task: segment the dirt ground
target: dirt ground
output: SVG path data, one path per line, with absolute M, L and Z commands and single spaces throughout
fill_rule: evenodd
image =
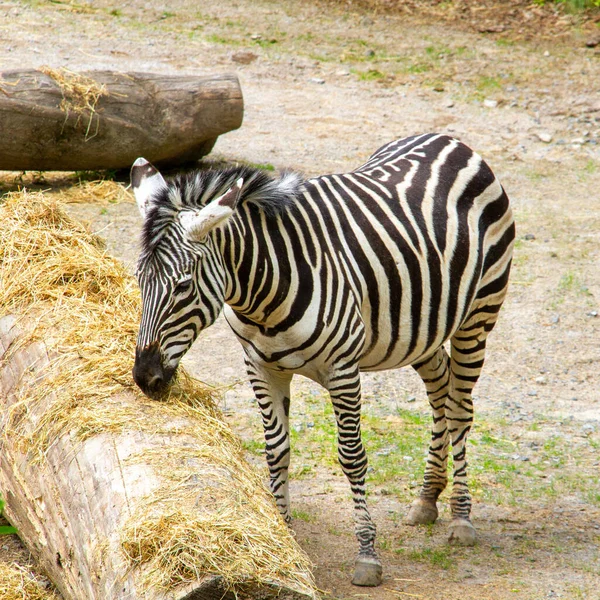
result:
M 600 31 L 595 21 L 527 3 L 472 3 L 465 18 L 466 3 L 440 3 L 438 17 L 429 2 L 424 13 L 412 2 L 401 13 L 365 12 L 354 3 L 325 4 L 239 0 L 227 3 L 206 0 L 197 6 L 178 0 L 167 3 L 133 0 L 118 4 L 103 0 L 90 3 L 0 2 L 0 66 L 7 70 L 48 66 L 74 69 L 109 69 L 195 74 L 237 73 L 244 93 L 245 113 L 242 129 L 220 137 L 208 161 L 244 161 L 270 169 L 293 168 L 309 176 L 355 168 L 385 141 L 429 130 L 450 133 L 472 146 L 492 165 L 512 201 L 519 227 L 511 289 L 497 328 L 490 337 L 486 367 L 476 390 L 476 424 L 469 450 L 474 501 L 473 517 L 480 539 L 475 548 L 449 548 L 445 542 L 449 513 L 444 501 L 439 522 L 432 527 L 410 528 L 401 523 L 417 490 L 415 473 L 422 467 L 427 445 L 406 449 L 401 443 L 409 434 L 411 418 L 427 429 L 428 412 L 423 386 L 411 370 L 364 375 L 365 428 L 371 442 L 370 506 L 377 525 L 385 581 L 378 589 L 360 589 L 349 585 L 355 552 L 349 491 L 333 456 L 322 449 L 331 441 L 323 392 L 311 381 L 297 380 L 291 408 L 294 437 L 292 500 L 298 541 L 314 561 L 316 580 L 325 597 L 337 599 L 493 599 L 600 598 L 600 374 L 600 46 L 594 45 Z M 246 442 L 250 456 L 261 469 L 259 417 L 244 372 L 241 349 L 222 319 L 204 333 L 185 360 L 186 367 L 203 381 L 223 388 L 222 407 L 231 426 Z M 70 208 L 107 239 L 111 250 L 132 267 L 137 253 L 138 214 L 134 204 L 90 201 Z M 15 537 L 0 538 L 0 560 L 27 560 L 27 555 Z M 50 187 L 41 174 L 2 179 L 5 190 L 20 183 Z M 405 476 L 395 479 L 383 476 L 386 460 Z

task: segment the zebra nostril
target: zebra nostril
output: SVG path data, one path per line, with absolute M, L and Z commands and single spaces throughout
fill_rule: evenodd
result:
M 164 379 L 162 375 L 155 374 L 149 377 L 147 384 L 148 389 L 152 392 L 156 392 L 162 387 L 164 383 Z

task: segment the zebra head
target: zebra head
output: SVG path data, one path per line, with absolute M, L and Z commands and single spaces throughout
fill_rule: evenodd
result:
M 192 181 L 182 178 L 167 182 L 152 164 L 141 158 L 134 163 L 131 172 L 132 186 L 138 207 L 144 219 L 141 253 L 136 272 L 142 296 L 142 317 L 138 334 L 133 377 L 136 383 L 146 395 L 155 398 L 161 397 L 167 389 L 181 359 L 201 331 L 215 321 L 224 303 L 225 275 L 212 233 L 221 224 L 232 215 L 240 197 L 243 180 L 240 178 L 221 193 L 217 190 L 214 198 L 203 207 L 190 201 L 190 196 L 199 194 Z

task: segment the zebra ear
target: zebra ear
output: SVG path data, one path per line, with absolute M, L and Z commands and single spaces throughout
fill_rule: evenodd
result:
M 233 214 L 238 201 L 240 197 L 244 179 L 240 178 L 226 193 L 211 202 L 199 211 L 181 211 L 179 218 L 180 222 L 189 240 L 195 242 L 202 242 L 208 233 Z
M 140 213 L 145 219 L 149 204 L 153 196 L 163 189 L 167 187 L 165 180 L 159 172 L 150 162 L 145 159 L 140 157 L 133 163 L 130 174 L 132 187 Z

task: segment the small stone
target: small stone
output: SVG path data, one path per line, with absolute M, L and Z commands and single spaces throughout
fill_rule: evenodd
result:
M 437 92 L 442 92 L 446 90 L 442 84 L 436 84 L 435 86 L 434 84 L 433 90 Z
M 367 49 L 365 53 L 365 58 L 373 58 L 375 55 L 375 51 L 371 49 Z
M 582 430 L 585 435 L 589 435 L 595 431 L 596 430 L 596 426 L 591 423 L 587 423 L 582 426 Z
M 259 34 L 253 34 L 249 37 L 253 40 L 256 41 L 262 39 L 262 36 Z
M 310 78 L 309 81 L 316 84 L 321 85 L 325 84 L 325 80 L 320 78 Z
M 600 45 L 600 35 L 598 35 L 588 39 L 585 43 L 586 47 L 590 48 L 594 48 L 599 45 Z
M 523 236 L 523 240 L 527 241 L 531 241 L 536 239 L 536 237 L 535 235 L 531 233 L 528 233 Z
M 258 58 L 258 55 L 250 51 L 239 51 L 231 54 L 231 60 L 236 63 L 241 64 L 250 64 Z
M 411 456 L 405 455 L 407 456 L 403 456 L 403 460 L 407 462 L 411 462 L 415 459 Z
M 444 103 L 445 108 L 450 108 L 454 107 L 454 101 L 450 99 L 449 99 Z
M 498 105 L 498 101 L 490 99 L 486 99 L 483 103 L 485 107 L 490 108 L 496 108 Z
M 505 31 L 505 27 L 504 25 L 496 24 L 491 24 L 487 25 L 483 25 L 477 30 L 481 33 L 501 33 Z
M 536 383 L 542 385 L 546 385 L 548 382 L 548 378 L 545 376 L 544 375 L 537 377 L 535 380 Z
M 307 428 L 314 428 L 314 422 L 307 422 L 306 425 Z
M 336 75 L 342 77 L 346 77 L 350 75 L 350 71 L 346 70 L 338 70 L 336 73 Z
M 528 456 L 515 454 L 511 457 L 514 461 L 515 460 L 526 462 L 531 460 L 530 459 Z
M 407 398 L 407 402 L 411 403 L 416 401 L 416 397 L 414 396 L 410 396 Z
M 527 395 L 531 397 L 536 397 L 538 394 L 536 390 L 531 390 L 527 392 Z
M 585 139 L 580 137 L 576 138 L 575 137 L 572 141 L 571 139 L 571 144 L 576 145 L 581 145 L 585 143 Z
M 560 321 L 560 316 L 558 315 L 554 315 L 550 320 L 552 324 L 558 324 Z
M 546 132 L 540 132 L 536 134 L 539 140 L 544 143 L 549 143 L 552 141 L 553 137 L 550 133 Z
M 547 49 L 543 54 L 544 57 L 549 57 L 550 55 L 550 53 Z
M 595 310 L 594 310 L 587 313 L 587 316 L 592 317 L 594 318 L 598 316 L 598 312 Z

